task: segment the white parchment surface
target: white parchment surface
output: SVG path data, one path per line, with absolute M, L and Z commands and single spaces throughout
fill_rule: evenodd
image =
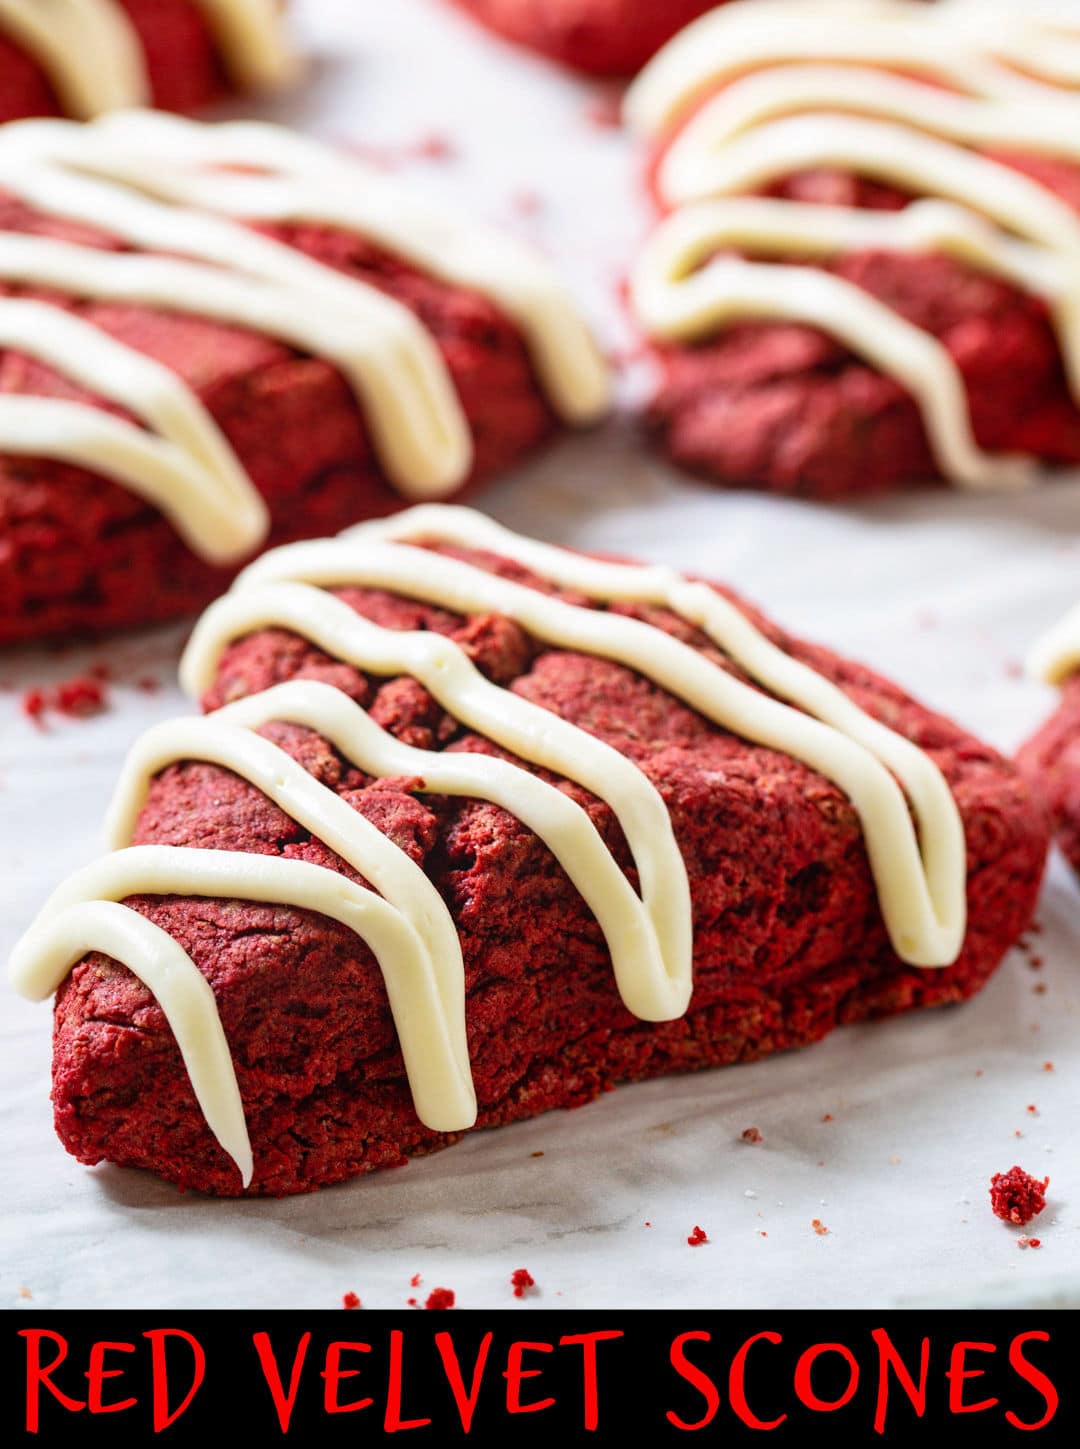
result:
M 1042 931 L 1027 954 L 1015 951 L 980 998 L 962 1007 L 841 1031 L 818 1047 L 748 1066 L 623 1088 L 586 1108 L 483 1134 L 405 1168 L 290 1201 L 225 1203 L 182 1194 L 148 1176 L 107 1166 L 87 1170 L 65 1155 L 52 1131 L 49 1092 L 50 1011 L 2 993 L 0 1118 L 6 1164 L 0 1304 L 45 1307 L 335 1306 L 350 1289 L 371 1307 L 396 1307 L 438 1285 L 453 1288 L 461 1308 L 512 1304 L 509 1274 L 524 1265 L 539 1285 L 519 1306 L 858 1306 L 1080 1302 L 1080 890 L 1056 858 L 1038 914 Z M 570 439 L 486 494 L 481 504 L 508 525 L 553 541 L 673 563 L 730 581 L 790 628 L 863 659 L 1003 749 L 1012 750 L 1053 706 L 1053 693 L 1020 677 L 1018 664 L 1031 640 L 1080 597 L 1080 480 L 1056 479 L 1020 499 L 940 493 L 832 508 L 711 490 L 675 474 L 641 448 L 625 416 L 595 435 Z M 609 94 L 500 44 L 433 0 L 297 0 L 299 26 L 316 60 L 303 94 L 262 110 L 314 134 L 375 147 L 412 183 L 528 236 L 559 262 L 611 348 L 626 348 L 616 282 L 645 225 L 631 143 L 604 121 Z M 191 708 L 174 685 L 181 627 L 66 652 L 27 650 L 0 660 L 0 958 L 60 877 L 98 852 L 102 812 L 126 747 L 147 724 Z M 20 691 L 77 674 L 99 661 L 113 670 L 107 713 L 38 730 L 19 712 Z M 1016 1162 L 1051 1179 L 1048 1208 L 1033 1227 L 1043 1246 L 1025 1251 L 988 1209 L 988 1177 Z M 695 1224 L 707 1230 L 708 1244 L 687 1246 Z M 756 1147 L 739 1140 L 749 1125 L 764 1135 Z

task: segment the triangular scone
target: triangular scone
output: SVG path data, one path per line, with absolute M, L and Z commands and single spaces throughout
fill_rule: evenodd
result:
M 182 674 L 209 714 L 156 727 L 133 750 L 108 820 L 114 852 L 62 885 L 13 954 L 14 984 L 43 999 L 57 986 L 53 1099 L 60 1138 L 77 1158 L 146 1167 L 181 1185 L 221 1194 L 303 1192 L 446 1145 L 473 1123 L 489 1126 L 584 1102 L 618 1082 L 751 1058 L 815 1041 L 836 1025 L 963 998 L 978 990 L 1029 921 L 1046 858 L 1047 826 L 1014 765 L 868 670 L 789 636 L 725 592 L 662 569 L 610 564 L 520 538 L 469 510 L 424 507 L 329 540 L 266 554 L 197 625 Z
M 24 121 L 0 133 L 0 643 L 76 629 L 101 629 L 162 620 L 200 607 L 222 590 L 238 566 L 267 544 L 322 534 L 418 500 L 452 496 L 503 469 L 564 426 L 590 423 L 604 411 L 609 388 L 605 366 L 570 298 L 547 264 L 507 237 L 426 203 L 369 164 L 281 128 L 251 122 L 208 126 L 156 113 L 130 111 L 94 122 Z
M 824 497 L 877 492 L 940 479 L 960 488 L 1012 488 L 1031 480 L 1040 464 L 1080 463 L 1080 318 L 1075 301 L 1076 256 L 1080 250 L 1080 21 L 1069 6 L 889 0 L 738 0 L 689 27 L 656 57 L 627 94 L 627 116 L 650 143 L 650 186 L 664 217 L 632 270 L 632 308 L 649 345 L 657 381 L 649 417 L 655 436 L 676 462 L 729 485 Z

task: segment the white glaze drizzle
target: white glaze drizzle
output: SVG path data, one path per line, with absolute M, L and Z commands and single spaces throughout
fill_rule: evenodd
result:
M 239 122 L 200 128 L 173 116 L 157 113 L 151 117 L 116 115 L 104 119 L 93 133 L 45 140 L 45 148 L 75 167 L 120 182 L 172 204 L 255 222 L 301 222 L 325 225 L 364 236 L 443 281 L 487 296 L 519 327 L 551 402 L 567 423 L 588 424 L 603 414 L 611 397 L 608 373 L 584 322 L 554 272 L 529 249 L 480 223 L 463 228 L 459 219 L 418 198 L 380 171 L 302 136 L 263 123 Z M 246 174 L 220 175 L 221 167 L 248 167 Z
M 1046 103 L 1053 77 L 1038 70 L 1039 57 L 1055 70 L 1061 69 L 1060 36 L 1052 45 L 1026 46 L 1027 74 L 1001 62 L 998 51 L 1017 54 L 1037 17 L 1025 12 L 1008 18 L 999 7 L 988 24 L 983 0 L 972 0 L 968 15 L 939 2 L 926 9 L 907 0 L 816 0 L 812 7 L 801 0 L 742 0 L 710 11 L 683 29 L 650 61 L 627 91 L 623 113 L 631 126 L 644 135 L 658 136 L 686 115 L 704 93 L 725 82 L 766 67 L 787 66 L 794 73 L 801 65 L 838 64 L 882 68 L 922 76 L 974 96 Z
M 1040 183 L 968 147 L 996 146 L 1080 160 L 1076 101 L 997 62 L 967 37 L 966 24 L 942 33 L 940 5 L 924 10 L 892 0 L 838 0 L 803 10 L 785 0 L 727 6 L 691 26 L 647 68 L 627 99 L 628 115 L 653 134 L 682 114 L 711 84 L 729 83 L 690 117 L 661 160 L 656 177 L 660 196 L 678 209 L 659 226 L 634 268 L 630 292 L 645 333 L 660 341 L 697 342 L 740 320 L 782 319 L 814 326 L 900 384 L 917 403 L 938 469 L 949 481 L 966 486 L 1013 486 L 1034 476 L 1034 460 L 987 456 L 974 441 L 963 378 L 948 348 L 852 283 L 816 268 L 761 264 L 752 257 L 821 261 L 863 248 L 939 250 L 1033 292 L 1046 302 L 1056 326 L 1071 386 L 1080 401 L 1080 217 Z M 891 214 L 741 196 L 801 171 L 834 166 L 937 198 Z M 905 68 L 955 87 L 944 93 L 892 72 Z M 746 257 L 716 256 L 727 247 Z
M 230 76 L 237 88 L 246 91 L 272 91 L 295 80 L 300 70 L 298 59 L 287 38 L 280 0 L 194 0 L 203 13 Z
M 333 363 L 351 383 L 369 424 L 376 451 L 390 480 L 409 499 L 439 497 L 463 483 L 472 462 L 472 439 L 446 364 L 431 334 L 407 307 L 379 291 L 221 214 L 229 202 L 205 168 L 243 165 L 273 168 L 277 152 L 288 165 L 281 174 L 229 178 L 239 198 L 249 179 L 262 199 L 249 214 L 278 219 L 321 219 L 399 250 L 441 276 L 489 295 L 517 321 L 555 407 L 573 424 L 594 420 L 608 403 L 608 374 L 587 331 L 547 268 L 483 229 L 475 230 L 368 185 L 369 171 L 273 127 L 258 125 L 204 127 L 172 117 L 127 113 L 80 128 L 64 122 L 24 122 L 7 127 L 0 148 L 0 186 L 42 211 L 103 229 L 135 247 L 170 253 L 169 257 L 123 254 L 41 237 L 0 233 L 0 278 L 30 286 L 57 288 L 73 295 L 149 304 L 252 328 Z M 187 515 L 186 537 L 198 538 L 218 531 L 199 485 L 199 459 L 192 454 L 174 495 L 174 513 Z M 370 205 L 319 201 L 323 191 L 372 191 Z M 171 202 L 152 197 L 153 177 L 174 177 Z M 99 444 L 103 472 L 109 449 Z
M 0 0 L 0 30 L 36 61 L 48 79 L 63 110 L 77 119 L 87 119 L 112 108 L 145 105 L 152 99 L 141 41 L 126 11 L 113 0 Z
M 109 476 L 162 509 L 195 552 L 208 559 L 223 562 L 250 554 L 264 538 L 269 522 L 266 508 L 208 411 L 172 371 L 70 313 L 38 301 L 0 298 L 0 348 L 21 351 L 134 414 L 145 427 L 138 427 L 96 407 L 65 400 L 13 394 L 0 397 L 0 453 L 58 458 Z M 181 505 L 188 493 L 199 499 L 194 510 Z
M 0 0 L 0 33 L 6 33 L 33 58 L 47 76 L 65 112 L 77 119 L 89 119 L 111 110 L 149 104 L 151 95 L 141 38 L 124 8 L 113 0 Z M 276 0 L 193 0 L 205 17 L 224 63 L 238 88 L 255 90 L 276 88 L 296 76 L 297 62 L 286 40 L 282 18 Z
M 467 1055 L 462 1069 L 464 981 L 459 948 L 447 939 L 445 908 L 409 885 L 423 874 L 391 842 L 256 730 L 273 720 L 302 724 L 326 738 L 352 763 L 377 776 L 417 779 L 416 790 L 488 800 L 508 810 L 547 844 L 591 908 L 607 941 L 618 988 L 628 1009 L 649 1020 L 666 1020 L 685 1012 L 691 992 L 691 910 L 688 883 L 665 805 L 637 765 L 586 731 L 486 680 L 454 642 L 437 634 L 381 629 L 314 584 L 350 583 L 383 588 L 465 614 L 493 611 L 516 620 L 543 642 L 620 661 L 731 731 L 801 759 L 845 790 L 860 818 L 885 923 L 898 954 L 913 964 L 943 966 L 956 959 L 965 933 L 965 847 L 961 819 L 944 779 L 927 755 L 861 710 L 840 690 L 772 644 L 724 597 L 665 568 L 603 563 L 518 537 L 471 510 L 426 506 L 325 542 L 279 549 L 253 565 L 198 625 L 182 664 L 182 681 L 193 693 L 207 686 L 228 641 L 266 625 L 281 625 L 372 674 L 416 677 L 456 718 L 531 763 L 579 783 L 612 806 L 642 882 L 637 896 L 583 810 L 560 790 L 510 762 L 479 753 L 417 751 L 386 734 L 344 693 L 318 682 L 293 681 L 225 706 L 208 717 L 158 726 L 130 755 L 109 814 L 110 844 L 128 841 L 154 775 L 174 760 L 212 761 L 250 781 L 375 885 L 417 938 L 411 979 L 429 983 L 425 996 L 393 995 L 386 956 L 380 956 L 396 1022 L 445 1044 L 441 1056 L 405 1051 L 410 1083 L 421 1119 L 443 1131 L 468 1126 L 459 1096 L 434 1122 L 425 1104 L 451 1101 L 453 1084 L 468 1079 Z M 22 991 L 47 996 L 84 949 L 113 950 L 66 910 L 133 894 L 222 895 L 305 906 L 344 921 L 377 947 L 339 906 L 347 881 L 325 869 L 305 893 L 277 867 L 298 864 L 260 855 L 136 847 L 118 850 L 55 895 L 16 953 L 12 978 Z M 422 540 L 490 550 L 599 603 L 631 601 L 666 607 L 703 630 L 763 686 L 799 707 L 795 709 L 742 683 L 689 646 L 633 618 L 564 602 L 414 544 Z M 213 1129 L 244 1172 L 251 1148 L 238 1137 L 236 1076 L 218 1059 L 195 1086 Z M 169 956 L 170 979 L 184 973 L 192 1013 L 210 1010 L 193 962 Z M 159 944 L 110 938 L 139 955 L 139 974 L 153 992 Z
M 1059 685 L 1080 667 L 1080 605 L 1076 605 L 1031 648 L 1028 658 L 1028 670 L 1031 675 L 1049 684 Z

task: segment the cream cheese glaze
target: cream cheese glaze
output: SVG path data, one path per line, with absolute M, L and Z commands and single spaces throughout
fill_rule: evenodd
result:
M 352 386 L 388 479 L 410 500 L 443 496 L 464 482 L 472 462 L 472 437 L 446 364 L 431 334 L 407 307 L 373 287 L 253 230 L 244 221 L 321 221 L 384 245 L 442 279 L 489 296 L 518 325 L 552 405 L 570 423 L 592 422 L 608 404 L 607 368 L 568 297 L 544 264 L 512 242 L 417 203 L 372 169 L 272 126 L 253 123 L 206 126 L 162 114 L 115 114 L 89 126 L 34 120 L 7 126 L 0 141 L 0 187 L 47 214 L 101 228 L 140 251 L 114 252 L 40 236 L 0 232 L 0 280 L 78 297 L 140 303 L 248 327 L 334 364 Z M 187 414 L 162 440 L 127 438 L 127 452 L 99 409 L 74 404 L 54 409 L 58 455 L 106 475 L 157 500 L 168 493 L 171 517 L 195 551 L 216 561 L 243 558 L 264 537 L 267 519 L 257 492 L 189 387 L 176 376 L 171 386 L 173 422 Z M 162 389 L 161 371 L 120 359 L 121 348 L 84 325 L 86 367 L 48 345 L 49 306 L 25 312 L 21 346 L 77 379 L 101 374 L 124 382 L 105 393 L 160 429 L 150 398 Z M 32 399 L 0 413 L 0 450 L 27 451 L 26 433 L 49 455 L 47 430 L 32 425 Z M 208 448 L 222 492 L 207 488 Z M 234 503 L 237 511 L 224 532 L 220 520 Z M 255 170 L 221 179 L 222 167 Z
M 1080 667 L 1080 605 L 1076 605 L 1034 645 L 1028 657 L 1028 669 L 1033 676 L 1051 684 L 1060 684 Z
M 960 814 L 941 772 L 924 752 L 858 708 L 841 690 L 770 642 L 741 611 L 713 589 L 665 568 L 601 562 L 517 536 L 469 509 L 427 505 L 325 541 L 275 550 L 252 565 L 197 626 L 182 663 L 182 682 L 193 695 L 206 688 L 229 641 L 268 625 L 290 629 L 333 656 L 378 676 L 408 675 L 420 681 L 452 716 L 522 760 L 580 784 L 610 806 L 624 833 L 641 886 L 636 893 L 580 805 L 517 763 L 480 753 L 419 751 L 389 736 L 347 695 L 323 683 L 295 680 L 232 703 L 206 717 L 157 726 L 131 752 L 108 816 L 111 854 L 59 888 L 15 950 L 10 970 L 17 989 L 43 1000 L 87 950 L 100 950 L 131 967 L 157 998 L 178 1039 L 205 1119 L 248 1183 L 253 1168 L 238 1090 L 216 1009 L 195 964 L 159 930 L 119 903 L 132 894 L 239 897 L 313 909 L 344 923 L 372 947 L 383 972 L 418 1116 L 437 1131 L 463 1130 L 477 1114 L 466 1045 L 464 975 L 460 944 L 447 908 L 420 868 L 385 836 L 257 730 L 275 720 L 308 726 L 368 774 L 413 780 L 413 790 L 492 801 L 509 811 L 547 844 L 592 911 L 606 939 L 618 990 L 627 1009 L 645 1020 L 670 1020 L 686 1012 L 693 986 L 690 889 L 667 809 L 651 781 L 632 761 L 584 730 L 484 678 L 456 643 L 438 634 L 382 629 L 327 591 L 345 583 L 384 589 L 462 614 L 501 613 L 547 644 L 621 662 L 727 730 L 805 761 L 846 793 L 859 817 L 884 922 L 898 956 L 914 965 L 941 968 L 957 958 L 966 928 L 966 856 Z M 152 778 L 170 762 L 211 761 L 251 782 L 373 885 L 364 892 L 334 870 L 266 856 L 128 845 Z M 622 601 L 662 606 L 703 631 L 761 687 L 749 686 L 663 630 L 603 607 Z M 490 551 L 599 606 L 578 606 L 420 546 L 425 542 Z
M 90 119 L 109 110 L 144 106 L 152 100 L 141 39 L 125 8 L 114 0 L 0 0 L 0 34 L 6 34 L 34 59 L 49 80 L 64 111 L 76 119 Z M 278 0 L 192 0 L 205 17 L 228 73 L 240 89 L 271 89 L 292 79 L 296 72 L 296 61 L 286 41 Z
M 1074 395 L 1080 403 L 1080 216 L 1041 184 L 983 153 L 983 148 L 1010 149 L 1080 161 L 1077 100 L 1059 87 L 1072 72 L 1068 38 L 1050 34 L 1058 7 L 1002 19 L 997 30 L 959 0 L 925 8 L 896 0 L 830 0 L 804 7 L 791 0 L 745 0 L 710 13 L 684 31 L 649 65 L 627 95 L 627 115 L 639 129 L 655 137 L 681 118 L 684 122 L 662 156 L 655 176 L 658 195 L 674 212 L 661 223 L 634 270 L 630 294 L 645 332 L 658 341 L 694 342 L 733 322 L 777 318 L 813 325 L 904 387 L 919 406 L 932 452 L 943 477 L 965 486 L 1011 486 L 1032 475 L 1034 464 L 988 456 L 974 444 L 962 376 L 946 347 L 847 280 L 815 268 L 764 264 L 757 258 L 824 262 L 864 248 L 941 251 L 1034 292 L 1046 302 L 1058 331 Z M 928 197 L 900 212 L 881 213 L 748 196 L 795 172 L 833 166 Z M 1015 42 L 1011 49 L 999 39 L 1002 27 Z M 1024 71 L 1004 64 L 1007 51 Z

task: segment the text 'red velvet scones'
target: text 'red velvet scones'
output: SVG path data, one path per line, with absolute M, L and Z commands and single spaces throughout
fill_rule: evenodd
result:
M 13 954 L 12 979 L 29 996 L 56 997 L 53 1096 L 58 1134 L 79 1159 L 143 1166 L 180 1185 L 221 1194 L 303 1192 L 449 1144 L 462 1132 L 585 1102 L 617 1082 L 752 1058 L 819 1039 L 835 1025 L 963 998 L 978 990 L 1029 920 L 1047 852 L 1046 822 L 1013 765 L 867 670 L 789 636 L 720 589 L 665 569 L 604 562 L 525 539 L 468 510 L 428 505 L 320 542 L 293 545 L 260 558 L 196 625 L 181 675 L 208 713 L 155 727 L 133 748 L 108 818 L 114 852 L 61 885 Z
M 104 629 L 170 618 L 206 604 L 266 544 L 325 533 L 418 500 L 448 497 L 504 468 L 565 426 L 591 423 L 606 409 L 607 369 L 574 306 L 547 264 L 508 238 L 427 205 L 367 164 L 280 128 L 248 122 L 209 126 L 156 113 L 130 111 L 84 125 L 61 121 L 19 121 L 0 133 L 0 644 L 73 629 Z
M 1073 298 L 1080 237 L 1080 19 L 1054 7 L 897 0 L 743 0 L 709 14 L 678 36 L 648 66 L 628 93 L 626 115 L 651 144 L 650 185 L 664 217 L 637 262 L 631 280 L 632 309 L 647 339 L 657 383 L 648 419 L 657 439 L 676 462 L 729 485 L 824 497 L 884 491 L 938 478 L 961 488 L 1013 487 L 1034 477 L 1038 465 L 1080 462 L 1080 326 Z
M 1030 662 L 1031 673 L 1048 683 L 1060 687 L 1060 701 L 1056 710 L 1019 752 L 1018 763 L 1050 813 L 1058 841 L 1073 868 L 1080 874 L 1080 610 L 1074 609 L 1041 639 L 1033 651 Z
M 86 120 L 110 110 L 153 105 L 168 110 L 189 111 L 234 92 L 264 92 L 279 89 L 296 77 L 298 66 L 285 33 L 284 9 L 278 0 L 0 0 L 0 122 L 34 116 L 66 116 Z
M 452 0 L 458 7 L 504 37 L 574 69 L 594 75 L 626 76 L 634 73 L 680 29 L 712 7 L 713 0 Z

